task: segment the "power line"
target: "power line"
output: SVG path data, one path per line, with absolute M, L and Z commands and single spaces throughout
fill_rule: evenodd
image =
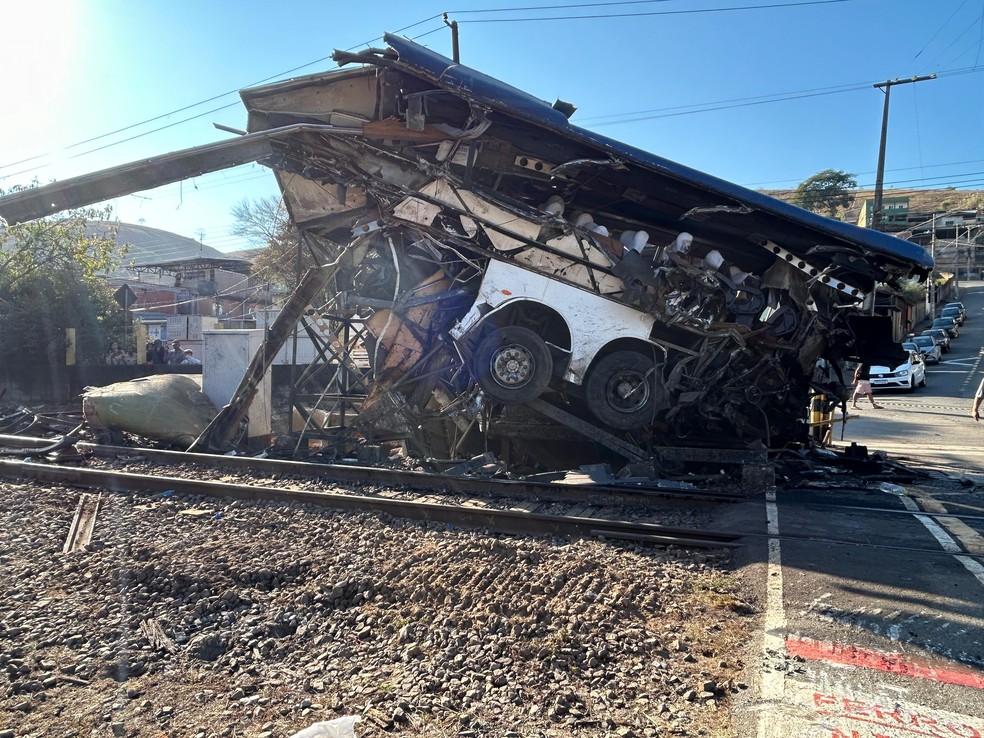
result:
M 667 2 L 673 2 L 677 0 L 620 0 L 613 2 L 603 2 L 572 4 L 560 4 L 540 6 L 525 6 L 502 8 L 455 10 L 446 12 L 450 15 L 479 14 L 489 13 L 544 10 L 570 9 L 586 7 L 607 7 L 652 4 L 659 4 Z
M 961 3 L 938 29 L 920 50 L 916 54 L 910 62 L 915 62 L 922 53 L 926 50 L 939 34 L 949 23 L 969 0 L 963 0 Z
M 972 25 L 968 23 L 968 26 L 947 45 L 943 50 L 938 53 L 934 59 L 934 61 L 943 57 L 944 54 L 958 41 L 972 29 Z M 976 23 L 981 20 L 982 16 L 978 16 L 972 23 Z M 934 62 L 930 62 L 931 65 Z
M 866 90 L 872 85 L 868 83 L 857 83 L 821 88 L 814 88 L 806 90 L 747 97 L 707 103 L 701 103 L 625 113 L 610 114 L 581 119 L 577 121 L 579 125 L 587 122 L 602 121 L 591 127 L 599 127 L 624 123 L 640 122 L 648 120 L 759 105 L 777 102 Z M 984 67 L 978 66 L 937 73 L 937 77 L 950 77 L 982 71 Z M 639 117 L 608 121 L 612 118 L 625 118 L 625 116 L 639 116 Z
M 329 55 L 275 74 L 231 91 L 227 91 L 200 101 L 176 109 L 133 124 L 68 145 L 62 149 L 68 150 L 149 124 L 176 114 L 184 112 L 233 94 L 238 94 L 241 89 L 256 86 L 285 76 L 331 59 Z M 102 150 L 107 147 L 128 141 L 188 122 L 212 113 L 236 106 L 238 102 L 229 104 L 139 135 L 83 153 L 89 153 Z M 50 153 L 44 154 L 1 165 L 0 170 L 9 167 L 48 156 Z M 442 16 L 438 14 L 401 28 L 396 33 L 402 32 Z M 383 38 L 376 37 L 368 41 L 349 47 L 349 51 L 365 46 Z
M 653 109 L 580 118 L 577 123 L 582 124 L 588 122 L 599 121 L 633 115 L 657 114 L 672 111 L 688 110 L 694 108 L 703 108 L 707 106 L 729 106 L 734 103 L 743 103 L 757 101 L 763 101 L 767 102 L 793 99 L 797 96 L 810 93 L 831 94 L 842 92 L 866 89 L 870 83 L 853 83 L 849 84 L 803 90 L 727 99 L 705 103 L 697 103 Z M 717 107 L 713 109 L 721 109 Z
M 654 11 L 635 13 L 619 13 L 564 16 L 547 16 L 535 18 L 497 18 L 465 20 L 459 23 L 508 23 L 554 21 L 563 20 L 594 20 L 608 18 L 621 18 L 705 14 L 767 9 L 791 8 L 796 7 L 837 4 L 857 1 L 855 0 L 807 0 L 803 2 L 795 2 L 775 3 L 749 6 L 663 11 Z M 580 6 L 555 6 L 559 8 L 575 8 Z M 487 12 L 501 12 L 499 11 L 483 11 Z
M 642 121 L 674 115 L 683 115 L 797 99 L 848 92 L 864 88 L 859 85 L 824 88 L 815 88 L 794 93 L 781 93 L 708 103 L 699 103 L 689 106 L 680 106 L 636 113 L 624 113 L 585 119 L 589 121 L 601 121 L 611 118 L 623 118 L 627 116 L 646 116 L 633 119 L 617 120 L 596 124 L 600 126 Z M 625 6 L 667 2 L 671 0 L 631 0 L 626 2 L 569 4 L 550 6 L 533 6 L 525 8 L 500 8 L 481 11 L 470 10 L 452 11 L 458 14 L 488 12 L 514 12 L 520 10 L 571 9 L 586 7 L 602 7 Z M 742 10 L 795 7 L 801 5 L 822 5 L 837 2 L 850 2 L 855 0 L 823 0 L 815 2 L 796 2 L 767 4 L 737 8 L 714 8 L 699 10 L 666 11 L 653 14 L 669 14 L 723 12 Z M 70 148 L 96 141 L 198 106 L 236 92 L 232 91 L 202 101 L 121 129 L 73 144 Z M 236 105 L 232 103 L 148 132 L 75 155 L 81 156 L 175 126 Z M 323 61 L 331 57 L 322 58 L 279 74 L 284 75 Z M 970 73 L 981 69 L 977 66 L 968 69 L 939 74 L 939 76 Z M 429 22 L 439 17 L 435 15 L 401 29 L 406 30 Z M 237 184 L 239 180 L 232 180 L 200 189 L 210 189 Z M 633 14 L 614 14 L 606 17 L 631 17 Z M 442 26 L 422 35 L 442 30 Z M 278 74 L 264 80 L 274 79 Z M 265 174 L 255 176 L 256 180 Z M 657 114 L 649 116 L 650 111 Z M 529 20 L 546 20 L 542 18 Z
M 630 123 L 702 113 L 761 105 L 779 102 L 817 97 L 859 91 L 867 88 L 860 86 L 825 92 L 807 93 L 785 96 L 772 99 L 754 100 L 739 103 L 718 105 L 710 107 L 701 107 L 697 109 L 655 114 L 598 124 L 594 127 L 602 127 L 619 124 Z
M 852 86 L 841 86 L 841 89 L 831 87 L 829 92 L 823 92 L 824 88 L 789 94 L 778 97 L 774 95 L 724 101 L 731 104 L 700 103 L 689 106 L 677 106 L 684 111 L 687 107 L 700 108 L 690 112 L 709 112 L 723 109 L 830 94 L 838 94 L 856 89 Z M 481 10 L 469 10 L 451 11 L 458 14 L 473 13 L 484 13 L 561 8 L 596 7 L 604 7 L 668 2 L 670 0 L 630 0 L 626 2 L 573 4 L 546 6 L 515 7 Z M 800 5 L 828 4 L 836 2 L 851 2 L 855 0 L 809 0 L 808 2 L 790 3 L 776 3 L 736 8 L 717 8 L 658 12 L 666 14 L 721 12 L 740 10 L 763 9 L 792 7 Z M 69 145 L 66 150 L 120 133 L 221 98 L 238 91 L 230 91 L 123 128 Z M 231 103 L 194 116 L 112 143 L 72 156 L 75 158 L 100 151 L 115 145 L 131 141 L 238 105 L 238 103 Z M 331 57 L 322 57 L 311 62 L 268 77 L 253 85 L 276 78 L 324 61 Z M 434 15 L 400 29 L 400 32 L 426 23 L 441 16 Z M 660 117 L 670 117 L 669 113 L 618 122 L 638 122 Z M 32 168 L 4 176 L 9 177 L 30 173 L 37 170 Z M 370 44 L 380 37 L 351 48 Z M 42 157 L 32 157 L 16 163 L 34 160 Z M 14 164 L 0 166 L 1 170 Z M 675 115 L 690 114 L 685 111 Z M 772 100 L 762 99 L 766 97 L 776 98 Z M 634 114 L 618 114 L 622 117 Z M 610 17 L 622 17 L 616 14 Z

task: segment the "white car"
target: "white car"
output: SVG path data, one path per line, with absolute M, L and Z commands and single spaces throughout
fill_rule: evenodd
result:
M 870 382 L 872 389 L 886 389 L 890 388 L 901 389 L 911 392 L 917 387 L 924 387 L 926 383 L 926 374 L 925 365 L 920 355 L 912 351 L 908 351 L 909 358 L 906 362 L 893 368 L 885 366 L 871 366 L 870 371 Z

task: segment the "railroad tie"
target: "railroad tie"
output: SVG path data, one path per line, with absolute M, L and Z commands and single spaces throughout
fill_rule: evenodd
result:
M 101 493 L 96 495 L 84 492 L 80 497 L 76 512 L 63 548 L 64 554 L 81 550 L 90 543 L 92 536 L 101 499 Z

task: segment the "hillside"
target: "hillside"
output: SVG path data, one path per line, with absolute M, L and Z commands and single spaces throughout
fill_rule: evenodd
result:
M 917 189 L 890 189 L 883 192 L 883 198 L 909 197 L 909 212 L 920 213 L 929 213 L 963 209 L 984 209 L 984 190 L 968 190 L 946 189 L 933 190 Z M 849 207 L 841 210 L 838 214 L 838 218 L 852 222 L 857 222 L 863 201 L 874 198 L 874 189 L 859 189 L 854 191 L 854 203 Z M 784 201 L 790 202 L 795 189 L 762 190 L 763 193 Z

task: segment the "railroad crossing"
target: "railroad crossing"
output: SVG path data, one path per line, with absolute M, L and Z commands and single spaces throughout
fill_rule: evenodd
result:
M 834 426 L 835 449 L 845 450 L 854 443 L 920 471 L 916 483 L 901 485 L 874 481 L 858 489 L 835 489 L 836 481 L 793 491 L 784 490 L 766 502 L 769 539 L 762 547 L 763 564 L 754 566 L 762 589 L 764 614 L 758 697 L 745 705 L 745 735 L 832 738 L 913 738 L 917 736 L 984 736 L 984 443 L 984 424 L 976 424 L 970 415 L 973 394 L 980 380 L 984 337 L 984 283 L 967 285 L 961 298 L 971 315 L 941 363 L 928 368 L 927 387 L 910 394 L 881 391 L 877 398 L 881 411 L 865 404 Z

